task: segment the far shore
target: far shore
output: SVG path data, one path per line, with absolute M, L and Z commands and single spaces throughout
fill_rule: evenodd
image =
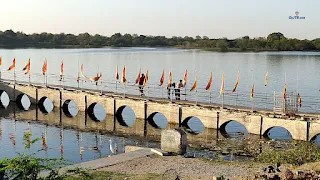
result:
M 249 48 L 244 50 L 239 48 L 229 48 L 226 50 L 222 50 L 218 48 L 205 48 L 191 47 L 171 46 L 162 47 L 162 46 L 153 47 L 147 46 L 127 46 L 123 47 L 107 46 L 95 46 L 87 45 L 89 46 L 71 45 L 65 45 L 63 46 L 27 46 L 29 47 L 23 46 L 14 46 L 16 47 L 8 46 L 0 46 L 0 49 L 5 50 L 27 49 L 97 49 L 110 48 L 114 49 L 129 48 L 161 48 L 176 49 L 197 50 L 201 51 L 220 52 L 225 53 L 232 52 L 236 52 L 240 53 L 245 52 L 251 52 L 255 53 L 264 52 L 320 52 L 320 50 L 303 50 L 299 51 L 295 50 L 286 50 L 266 49 L 251 49 Z

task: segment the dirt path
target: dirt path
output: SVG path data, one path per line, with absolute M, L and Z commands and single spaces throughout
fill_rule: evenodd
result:
M 173 174 L 178 173 L 182 179 L 208 179 L 212 180 L 213 176 L 238 177 L 234 179 L 242 179 L 240 177 L 251 177 L 250 179 L 261 170 L 262 165 L 251 163 L 231 162 L 227 162 L 207 161 L 195 158 L 186 158 L 179 156 L 161 157 L 153 155 L 151 156 L 137 159 L 123 163 L 118 164 L 104 168 L 99 170 L 104 171 L 111 171 L 120 173 L 131 174 L 145 174 L 149 173 L 158 174 L 164 174 L 167 170 L 171 170 L 166 174 Z

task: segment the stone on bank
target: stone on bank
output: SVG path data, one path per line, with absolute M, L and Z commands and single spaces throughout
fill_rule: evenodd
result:
M 173 154 L 182 155 L 186 153 L 187 143 L 187 136 L 185 132 L 180 129 L 174 129 L 172 130 L 163 130 L 161 133 L 161 150 L 166 152 L 170 154 Z

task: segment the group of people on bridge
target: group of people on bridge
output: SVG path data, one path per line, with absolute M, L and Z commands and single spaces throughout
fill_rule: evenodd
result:
M 168 99 L 171 99 L 171 93 L 175 95 L 176 100 L 180 100 L 181 90 L 183 87 L 184 89 L 184 85 L 182 81 L 183 80 L 179 80 L 179 83 L 176 88 L 176 83 L 174 82 L 168 85 L 167 88 L 168 95 Z M 139 85 L 140 96 L 144 96 L 144 84 L 145 78 L 146 78 L 144 74 L 141 74 L 141 77 L 140 77 L 138 85 Z M 174 91 L 171 91 L 172 90 Z

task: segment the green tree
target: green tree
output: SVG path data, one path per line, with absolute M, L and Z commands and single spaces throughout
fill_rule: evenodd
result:
M 220 51 L 224 52 L 228 50 L 228 44 L 227 40 L 223 39 L 219 39 L 216 43 L 216 48 L 217 46 L 220 50 Z

